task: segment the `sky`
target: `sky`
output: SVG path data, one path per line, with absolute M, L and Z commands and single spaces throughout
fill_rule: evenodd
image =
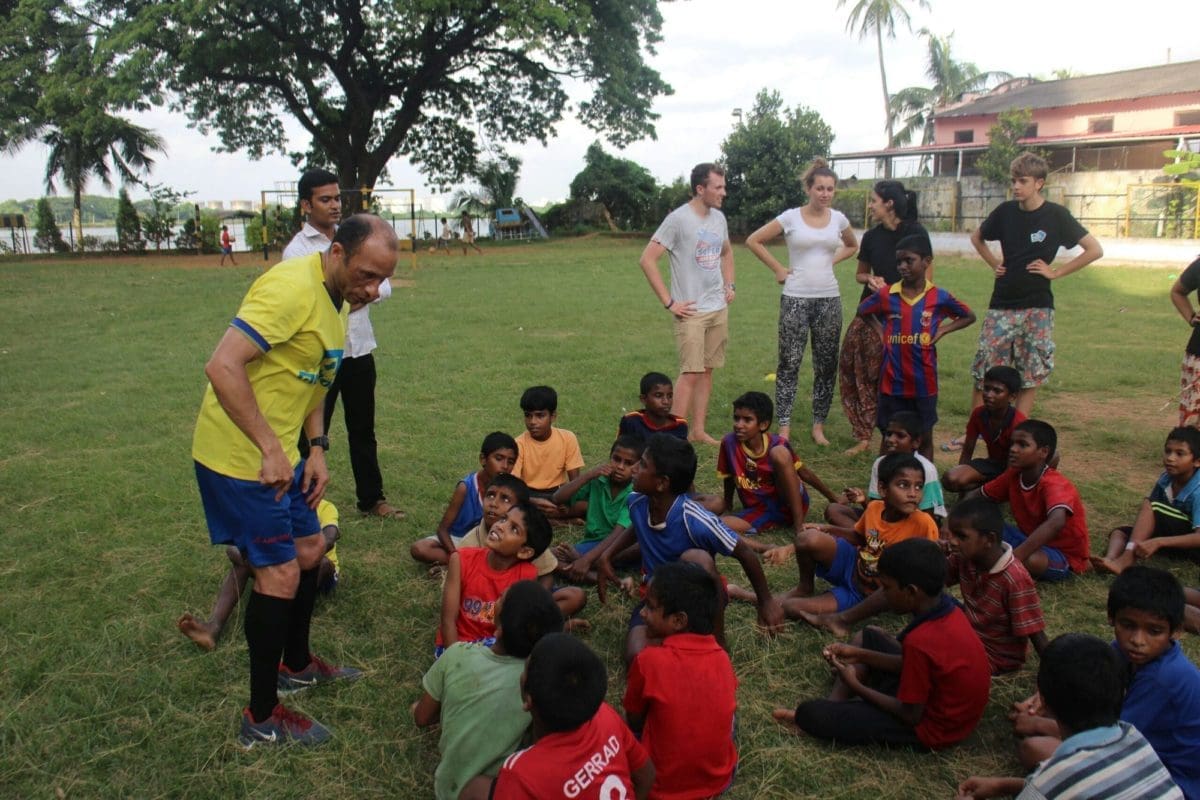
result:
M 641 163 L 663 184 L 687 173 L 693 164 L 718 159 L 721 143 L 736 123 L 734 108 L 749 112 L 755 95 L 762 88 L 779 90 L 786 106 L 804 105 L 819 112 L 835 133 L 834 154 L 882 147 L 885 141 L 882 90 L 873 36 L 863 40 L 845 30 L 847 11 L 836 7 L 836 0 L 691 0 L 662 4 L 663 40 L 649 60 L 675 91 L 655 102 L 657 139 L 637 142 L 620 151 L 604 142 L 607 151 Z M 916 0 L 904 0 L 913 15 L 913 34 L 898 26 L 896 40 L 884 42 L 889 91 L 927 83 L 924 74 L 925 42 L 915 33 L 925 26 L 938 35 L 953 34 L 952 51 L 957 60 L 971 61 L 981 69 L 1050 78 L 1055 69 L 1090 74 L 1200 59 L 1200 41 L 1178 3 L 1148 0 L 1135 4 L 1072 0 L 1006 0 L 998 4 L 970 0 L 930 0 L 932 12 L 916 8 Z M 190 129 L 186 117 L 163 109 L 131 117 L 165 137 L 168 155 L 160 157 L 149 181 L 192 192 L 196 201 L 258 200 L 260 189 L 283 188 L 296 179 L 296 171 L 282 155 L 251 162 L 245 155 L 212 152 L 217 140 Z M 584 153 L 597 134 L 567 118 L 546 146 L 534 141 L 506 146 L 524 161 L 516 194 L 534 206 L 566 198 L 571 178 L 582 169 Z M 0 199 L 42 196 L 46 150 L 36 143 L 0 160 L 5 179 Z M 393 187 L 415 188 L 419 203 L 436 197 L 409 163 L 394 158 L 389 167 Z M 88 193 L 109 194 L 98 182 L 91 183 Z M 298 126 L 294 146 L 303 149 Z M 130 194 L 136 199 L 145 195 L 135 187 Z

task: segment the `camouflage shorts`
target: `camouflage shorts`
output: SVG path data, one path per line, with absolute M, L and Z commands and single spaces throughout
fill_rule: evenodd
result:
M 993 366 L 1011 366 L 1021 373 L 1023 388 L 1037 387 L 1045 383 L 1054 367 L 1055 346 L 1053 340 L 1054 310 L 1049 308 L 1031 308 L 1027 309 L 990 309 L 986 312 L 972 369 L 977 388 L 981 388 L 984 374 Z

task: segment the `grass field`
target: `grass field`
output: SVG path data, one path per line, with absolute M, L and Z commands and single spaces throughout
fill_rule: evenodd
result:
M 333 423 L 331 498 L 342 510 L 344 579 L 335 599 L 318 604 L 313 646 L 329 659 L 360 665 L 369 676 L 357 684 L 303 695 L 295 705 L 334 728 L 337 738 L 323 749 L 243 753 L 234 743 L 238 715 L 246 700 L 246 654 L 240 621 L 232 623 L 216 653 L 201 653 L 174 630 L 183 610 L 206 613 L 226 563 L 221 550 L 209 547 L 189 456 L 192 425 L 204 385 L 202 366 L 262 262 L 217 269 L 217 259 L 0 263 L 0 382 L 5 408 L 0 418 L 0 529 L 6 557 L 0 569 L 0 797 L 428 797 L 438 733 L 416 731 L 407 712 L 430 661 L 439 590 L 408 558 L 408 545 L 433 530 L 456 480 L 475 467 L 479 443 L 491 429 L 521 432 L 520 391 L 547 382 L 560 391 L 559 425 L 577 432 L 589 464 L 606 456 L 620 413 L 637 405 L 637 381 L 644 371 L 676 368 L 667 315 L 650 295 L 636 264 L 642 241 L 595 238 L 487 250 L 481 259 L 422 255 L 418 271 L 401 264 L 402 289 L 375 313 L 380 455 L 390 500 L 409 512 L 405 522 L 366 520 L 355 514 L 342 421 Z M 1058 285 L 1058 367 L 1036 410 L 1059 429 L 1063 472 L 1078 484 L 1088 507 L 1093 549 L 1101 548 L 1112 526 L 1127 523 L 1158 473 L 1163 434 L 1174 424 L 1178 366 L 1187 332 L 1167 300 L 1172 271 L 1111 266 L 1092 267 Z M 789 735 L 770 720 L 770 709 L 825 692 L 829 677 L 818 652 L 826 636 L 797 626 L 771 640 L 754 631 L 752 606 L 730 608 L 730 643 L 739 680 L 741 763 L 732 798 L 946 798 L 968 773 L 1017 773 L 1003 710 L 1032 687 L 1033 669 L 995 681 L 988 715 L 976 735 L 950 752 L 932 755 L 833 748 Z M 710 431 L 723 433 L 731 399 L 749 388 L 772 392 L 778 291 L 768 272 L 737 246 L 739 296 L 732 310 L 729 365 L 716 374 Z M 1077 629 L 1105 636 L 1105 579 L 1087 576 L 1041 592 L 1051 635 Z M 939 442 L 965 423 L 977 327 L 949 336 L 942 344 Z M 821 452 L 799 439 L 798 451 L 831 487 L 864 484 L 872 457 L 838 455 L 852 442 L 837 404 L 828 427 L 835 446 Z M 586 639 L 610 666 L 610 702 L 620 703 L 620 646 L 631 601 L 619 598 L 602 607 L 593 596 L 583 615 L 594 624 Z M 991 278 L 979 261 L 938 260 L 937 280 L 982 313 Z M 803 365 L 795 429 L 806 432 L 811 368 Z M 715 449 L 702 447 L 698 487 L 715 491 Z M 771 586 L 782 591 L 794 580 L 794 567 L 768 568 Z M 848 311 L 856 298 L 848 264 L 840 269 Z M 1193 567 L 1166 561 L 1187 583 L 1198 583 Z M 1200 658 L 1195 638 L 1184 649 Z M 721 566 L 736 577 L 736 561 Z

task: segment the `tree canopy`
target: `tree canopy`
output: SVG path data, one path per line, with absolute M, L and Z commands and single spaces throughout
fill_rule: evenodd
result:
M 599 143 L 593 143 L 586 152 L 584 169 L 575 176 L 570 185 L 571 200 L 578 202 L 598 202 L 603 205 L 616 225 L 623 229 L 634 229 L 644 227 L 648 222 L 648 215 L 655 201 L 658 187 L 654 178 L 645 168 L 633 161 L 616 157 L 605 152 Z
M 787 109 L 777 91 L 763 89 L 757 94 L 753 109 L 721 145 L 726 171 L 727 197 L 724 206 L 731 230 L 746 234 L 787 209 L 801 204 L 806 198 L 799 178 L 813 157 L 828 155 L 834 137 L 832 130 L 816 111 L 803 106 Z
M 497 3 L 486 0 L 425 0 L 421 3 L 295 2 L 284 0 L 91 0 L 90 8 L 105 27 L 107 45 L 126 55 L 119 74 L 123 83 L 138 83 L 149 96 L 164 90 L 203 132 L 216 131 L 225 151 L 243 150 L 257 158 L 269 152 L 288 153 L 297 162 L 330 164 L 345 187 L 373 186 L 393 156 L 402 155 L 442 187 L 472 172 L 484 145 L 533 139 L 545 142 L 571 107 L 567 86 L 588 87 L 592 93 L 573 108 L 583 123 L 620 145 L 654 134 L 653 100 L 672 90 L 642 58 L 659 41 L 662 19 L 653 0 L 544 0 L 534 3 Z M 308 152 L 287 152 L 284 118 L 295 119 L 311 137 Z

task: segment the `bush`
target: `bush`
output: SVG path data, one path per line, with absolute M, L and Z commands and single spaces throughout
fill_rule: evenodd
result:
M 69 251 L 69 246 L 64 239 L 58 226 L 49 200 L 44 197 L 38 200 L 36 208 L 36 230 L 34 239 L 36 247 L 43 252 L 63 253 Z

